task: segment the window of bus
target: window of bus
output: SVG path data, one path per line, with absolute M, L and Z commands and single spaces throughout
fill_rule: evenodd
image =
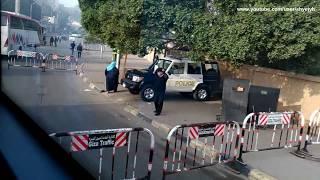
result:
M 37 31 L 38 30 L 37 25 L 35 22 L 28 20 L 23 20 L 24 28 L 26 30 L 32 30 Z
M 7 16 L 5 15 L 1 15 L 1 26 L 7 26 Z
M 23 25 L 21 19 L 17 18 L 18 17 L 11 16 L 10 19 L 10 27 L 14 29 L 23 29 Z

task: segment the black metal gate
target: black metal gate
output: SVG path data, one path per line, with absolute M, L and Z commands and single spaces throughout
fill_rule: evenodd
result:
M 250 88 L 249 95 L 248 113 L 255 112 L 275 112 L 277 111 L 277 107 L 279 95 L 280 93 L 280 89 L 276 88 L 265 87 L 261 86 L 253 86 L 253 84 Z
M 249 80 L 239 79 L 226 79 L 225 78 L 223 87 L 222 104 L 223 119 L 226 121 L 233 121 L 242 122 L 245 117 L 246 117 L 247 113 L 248 97 L 250 85 L 250 81 Z

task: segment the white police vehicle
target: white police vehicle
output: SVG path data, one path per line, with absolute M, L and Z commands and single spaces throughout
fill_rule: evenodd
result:
M 219 67 L 217 62 L 200 62 L 192 61 L 188 59 L 179 59 L 168 57 L 166 57 L 161 59 L 157 59 L 148 69 L 138 70 L 134 69 L 132 70 L 128 70 L 125 77 L 122 81 L 123 86 L 129 89 L 132 94 L 136 94 L 140 93 L 141 96 L 144 101 L 152 101 L 154 96 L 153 84 L 154 80 L 154 71 L 158 68 L 163 68 L 169 77 L 166 87 L 166 91 L 172 91 L 179 92 L 184 95 L 185 94 L 192 94 L 195 100 L 203 101 L 207 100 L 211 97 L 218 93 L 221 93 L 221 81 Z

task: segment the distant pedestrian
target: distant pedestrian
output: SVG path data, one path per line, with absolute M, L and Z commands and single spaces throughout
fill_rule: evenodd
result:
M 57 35 L 54 39 L 55 48 L 56 46 L 57 48 L 57 44 L 58 40 Z
M 73 56 L 75 47 L 76 46 L 74 40 L 70 45 L 70 48 Z
M 156 116 L 160 115 L 162 110 L 164 98 L 165 98 L 166 85 L 167 79 L 168 81 L 168 76 L 164 71 L 162 68 L 158 68 L 155 72 L 155 80 L 153 85 L 154 93 L 154 100 L 155 110 L 154 112 Z
M 46 45 L 46 38 L 47 37 L 43 36 L 43 41 L 45 47 Z
M 113 61 L 106 67 L 105 71 L 106 81 L 106 90 L 109 94 L 112 91 L 117 92 L 118 82 L 119 75 L 119 71 L 116 66 L 116 62 L 114 61 Z
M 60 36 L 58 37 L 59 43 L 61 43 L 62 36 Z
M 51 35 L 50 40 L 50 46 L 53 46 L 54 39 Z
M 80 42 L 77 47 L 78 57 L 79 58 L 81 58 L 82 48 L 83 50 L 82 45 Z

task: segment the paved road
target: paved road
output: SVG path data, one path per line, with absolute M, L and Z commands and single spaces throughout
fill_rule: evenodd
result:
M 59 71 L 52 71 L 42 72 L 38 69 L 28 68 L 16 68 L 6 69 L 6 62 L 2 60 L 2 90 L 14 100 L 18 104 L 45 130 L 49 133 L 55 132 L 79 130 L 96 129 L 131 127 L 144 127 L 148 128 L 154 132 L 156 140 L 156 145 L 153 168 L 152 179 L 161 179 L 161 171 L 164 149 L 164 139 L 165 135 L 149 125 L 122 111 L 112 103 L 98 93 L 89 90 L 86 84 L 82 83 L 74 73 Z M 220 167 L 212 167 L 201 170 L 197 170 L 183 175 L 173 175 L 168 179 L 193 179 L 197 178 L 204 179 L 241 179 L 244 177 L 235 175 L 226 171 Z M 78 153 L 73 153 L 74 158 L 78 161 L 93 174 L 96 175 L 98 170 L 98 150 L 94 150 Z M 146 135 L 142 134 L 140 145 L 138 149 L 138 162 L 147 163 L 147 149 L 149 142 Z M 103 175 L 103 179 L 109 179 L 110 175 L 110 160 L 111 149 L 107 149 L 103 152 L 108 155 L 104 156 Z M 115 171 L 119 173 L 123 166 L 124 156 L 119 153 L 116 154 L 116 162 L 121 163 Z M 138 163 L 137 170 L 139 176 L 146 171 L 146 167 Z M 67 140 L 62 140 L 63 148 L 70 149 L 69 144 L 67 147 Z M 123 175 L 116 174 L 116 179 Z M 125 149 L 120 149 L 120 151 L 125 151 Z

